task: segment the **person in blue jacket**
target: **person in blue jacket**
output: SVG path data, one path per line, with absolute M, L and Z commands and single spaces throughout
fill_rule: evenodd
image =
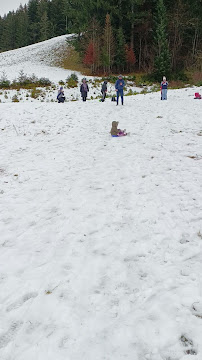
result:
M 119 75 L 115 85 L 115 89 L 117 93 L 117 104 L 118 106 L 119 99 L 119 95 L 121 96 L 122 106 L 123 104 L 123 89 L 125 85 L 125 83 L 123 79 L 122 75 Z
M 167 96 L 168 82 L 167 83 L 166 78 L 167 77 L 163 76 L 163 81 L 161 83 L 161 100 L 167 100 Z

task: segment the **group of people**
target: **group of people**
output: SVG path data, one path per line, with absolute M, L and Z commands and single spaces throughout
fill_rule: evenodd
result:
M 116 98 L 116 105 L 120 104 L 119 103 L 119 97 L 121 97 L 121 103 L 123 106 L 123 92 L 125 84 L 124 80 L 122 75 L 119 75 L 117 80 L 115 84 Z M 80 90 L 81 96 L 84 102 L 86 101 L 89 90 L 88 84 L 87 83 L 86 78 L 83 78 L 82 83 L 80 87 Z M 162 83 L 161 84 L 161 100 L 167 100 L 167 95 L 168 83 L 165 76 L 164 75 Z M 59 104 L 60 103 L 64 103 L 65 100 L 64 91 L 63 87 L 61 86 L 58 92 L 57 99 Z M 104 102 L 106 97 L 107 91 L 107 81 L 105 80 L 102 85 L 101 91 L 102 95 L 101 103 L 102 102 Z M 114 98 L 113 96 L 112 99 Z
M 116 98 L 116 102 L 118 106 L 119 100 L 119 95 L 121 98 L 121 102 L 123 106 L 123 91 L 125 84 L 125 83 L 121 74 L 119 76 L 115 84 Z M 84 78 L 80 87 L 80 90 L 81 96 L 84 102 L 86 101 L 88 92 L 89 92 L 89 88 L 87 83 L 86 78 Z M 60 103 L 64 103 L 65 99 L 64 90 L 62 86 L 61 86 L 58 92 L 57 99 L 59 104 Z M 102 97 L 101 101 L 104 102 L 106 97 L 107 91 L 107 81 L 105 80 L 102 85 L 101 91 L 102 95 Z
M 119 75 L 117 80 L 115 84 L 116 97 L 115 101 L 117 106 L 119 103 L 119 97 L 121 97 L 121 103 L 123 106 L 123 91 L 125 84 L 122 75 Z M 122 130 L 118 128 L 118 124 L 120 124 L 116 121 L 112 121 L 112 127 L 110 132 L 112 137 L 120 137 L 125 136 L 131 134 L 126 132 L 126 129 Z M 86 101 L 88 92 L 89 92 L 89 88 L 87 83 L 86 78 L 84 78 L 80 87 L 81 96 L 84 102 Z M 167 100 L 167 95 L 168 83 L 165 76 L 164 75 L 162 83 L 161 84 L 161 100 Z M 101 91 L 102 95 L 101 102 L 104 102 L 106 97 L 107 91 L 107 81 L 105 80 L 102 85 Z M 60 87 L 60 89 L 58 92 L 57 99 L 59 103 L 64 103 L 65 99 L 63 87 Z

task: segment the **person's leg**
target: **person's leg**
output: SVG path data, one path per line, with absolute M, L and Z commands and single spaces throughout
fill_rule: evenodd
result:
M 119 90 L 117 90 L 117 104 L 118 106 L 119 98 Z
M 166 100 L 166 92 L 167 90 L 166 89 L 162 89 L 162 100 Z
M 121 97 L 121 101 L 123 106 L 123 90 L 120 91 Z
M 165 100 L 167 100 L 167 89 L 165 89 Z

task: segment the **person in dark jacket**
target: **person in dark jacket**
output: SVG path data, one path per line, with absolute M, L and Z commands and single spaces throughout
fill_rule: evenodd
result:
M 87 94 L 89 90 L 88 83 L 87 85 L 86 80 L 85 77 L 82 81 L 82 83 L 80 89 L 81 94 L 83 101 L 86 101 L 87 95 Z
M 123 104 L 123 89 L 125 85 L 125 83 L 123 79 L 122 75 L 119 75 L 119 76 L 115 84 L 115 89 L 117 93 L 117 104 L 118 106 L 119 99 L 119 95 L 121 96 L 122 106 Z
M 106 97 L 107 89 L 107 81 L 104 81 L 102 85 L 101 94 L 102 92 L 102 97 L 101 101 L 104 102 Z
M 65 99 L 63 87 L 59 87 L 61 88 L 59 89 L 57 97 L 58 103 L 64 103 Z
M 167 83 L 166 78 L 164 75 L 163 80 L 161 83 L 161 100 L 167 100 L 167 96 L 168 82 Z

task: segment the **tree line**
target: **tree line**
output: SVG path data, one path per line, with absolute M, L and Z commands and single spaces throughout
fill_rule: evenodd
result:
M 0 18 L 0 52 L 28 45 L 57 36 L 72 32 L 78 34 L 77 39 L 74 44 L 76 49 L 80 52 L 83 62 L 91 68 L 92 72 L 130 71 L 137 70 L 152 73 L 175 73 L 191 67 L 202 72 L 202 0 L 196 0 L 79 0 L 29 0 L 28 4 L 20 7 L 15 11 L 9 13 Z

